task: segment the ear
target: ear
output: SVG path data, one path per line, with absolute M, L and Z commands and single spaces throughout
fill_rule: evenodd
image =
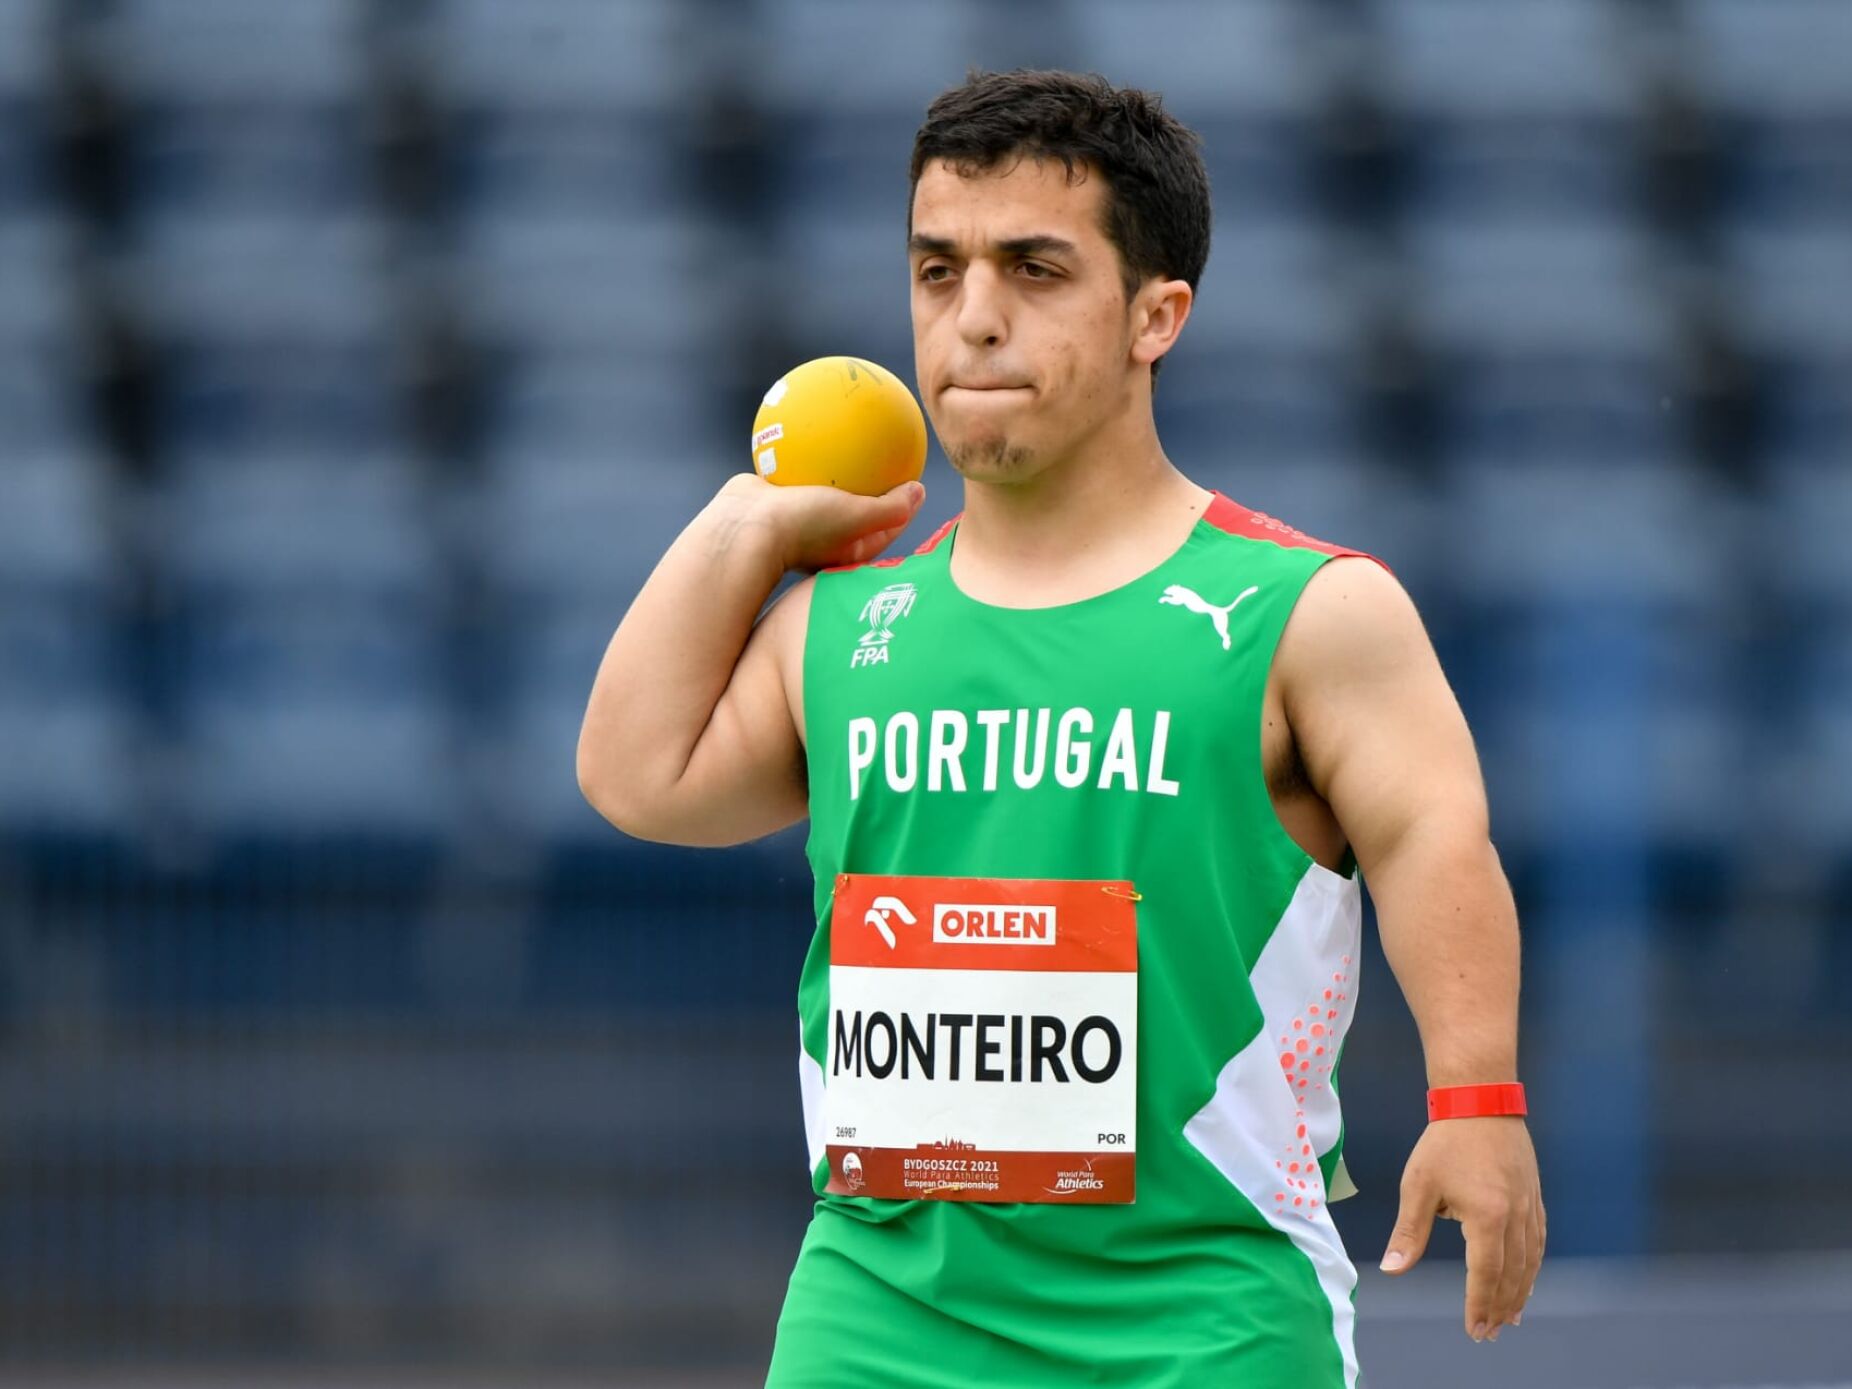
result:
M 1132 360 L 1141 364 L 1152 363 L 1167 353 L 1175 342 L 1188 318 L 1193 301 L 1193 293 L 1186 281 L 1153 279 L 1139 290 L 1132 307 Z

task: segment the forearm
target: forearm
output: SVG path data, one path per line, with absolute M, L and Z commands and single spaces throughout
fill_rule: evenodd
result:
M 761 610 L 785 572 L 780 544 L 772 529 L 740 499 L 722 491 L 702 510 L 668 548 L 626 612 L 606 649 L 588 705 L 578 749 L 578 776 L 586 795 L 603 811 L 620 804 L 644 803 L 679 780 L 731 678 Z
M 1422 1042 L 1429 1086 L 1516 1081 L 1520 947 L 1514 898 L 1493 844 L 1481 834 L 1437 821 L 1410 829 L 1382 862 L 1366 872 L 1385 954 L 1415 1017 Z

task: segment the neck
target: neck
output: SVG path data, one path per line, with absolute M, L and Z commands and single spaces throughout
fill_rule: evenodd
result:
M 1090 560 L 1121 546 L 1126 538 L 1168 525 L 1185 510 L 1201 514 L 1212 495 L 1179 472 L 1164 453 L 1148 415 L 1139 429 L 1104 431 L 1091 437 L 1081 449 L 1020 480 L 998 481 L 966 478 L 957 552 L 968 559 L 998 558 L 1001 568 L 1058 573 L 1086 567 Z

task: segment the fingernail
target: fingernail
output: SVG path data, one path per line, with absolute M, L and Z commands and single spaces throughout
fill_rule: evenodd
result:
M 1489 1332 L 1488 1339 L 1493 1342 L 1496 1342 L 1502 1328 L 1502 1326 L 1494 1328 Z
M 1401 1251 L 1397 1250 L 1388 1252 L 1380 1265 L 1381 1269 L 1385 1271 L 1393 1271 L 1402 1267 L 1406 1261 L 1406 1255 Z
M 1515 1314 L 1512 1320 L 1512 1325 L 1521 1325 L 1522 1317 L 1522 1312 Z
M 1478 1341 L 1483 1340 L 1487 1331 L 1487 1324 L 1483 1321 L 1475 1325 L 1473 1333 L 1473 1340 Z

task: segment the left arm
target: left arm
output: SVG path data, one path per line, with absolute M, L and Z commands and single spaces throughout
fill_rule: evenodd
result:
M 1516 1081 L 1519 942 L 1514 900 L 1490 837 L 1486 793 L 1472 737 L 1411 598 L 1392 575 L 1369 559 L 1341 557 L 1326 562 L 1308 582 L 1283 632 L 1276 657 L 1286 714 L 1311 784 L 1330 806 L 1352 846 L 1376 907 L 1383 950 L 1417 1020 L 1430 1086 Z M 1430 1124 L 1404 1172 L 1401 1211 L 1389 1249 L 1411 1267 L 1423 1252 L 1434 1214 L 1463 1221 L 1468 1247 L 1467 1330 L 1475 1338 L 1520 1315 L 1541 1258 L 1545 1228 L 1535 1156 L 1522 1116 L 1448 1119 Z

